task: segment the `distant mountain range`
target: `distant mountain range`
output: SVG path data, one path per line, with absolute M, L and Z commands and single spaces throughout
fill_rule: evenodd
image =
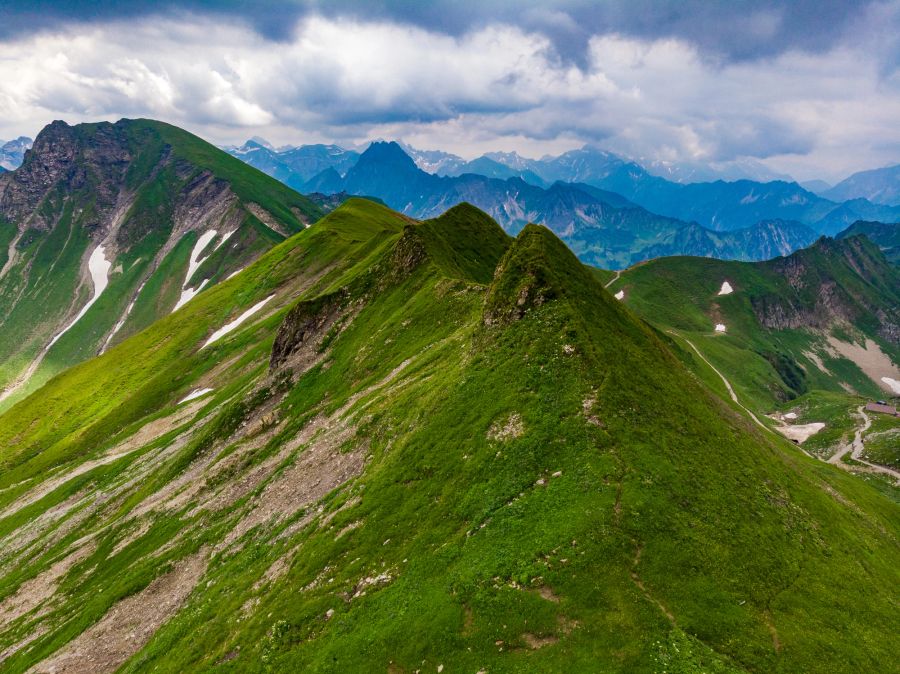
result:
M 774 219 L 728 232 L 715 232 L 698 224 L 655 214 L 617 194 L 587 184 L 556 181 L 545 189 L 517 177 L 503 179 L 468 173 L 457 176 L 440 176 L 424 172 L 395 142 L 375 142 L 363 153 L 356 164 L 343 176 L 330 167 L 304 185 L 304 191 L 328 193 L 337 192 L 378 197 L 391 207 L 413 217 L 422 218 L 435 217 L 454 205 L 465 201 L 487 212 L 509 232 L 516 233 L 529 221 L 544 224 L 566 242 L 584 262 L 606 268 L 619 269 L 643 260 L 662 255 L 684 254 L 754 260 L 786 254 L 815 240 L 817 233 L 802 223 Z M 598 174 L 602 160 L 595 155 L 571 154 L 563 160 L 569 176 L 578 177 Z
M 822 196 L 838 201 L 862 198 L 877 204 L 900 205 L 900 164 L 884 168 L 862 171 L 854 174 L 823 193 Z
M 588 146 L 556 156 L 548 155 L 540 159 L 530 159 L 513 152 L 489 152 L 471 161 L 457 155 L 439 150 L 421 150 L 401 141 L 396 141 L 423 171 L 443 176 L 458 176 L 468 172 L 498 178 L 520 177 L 531 184 L 546 186 L 558 180 L 577 183 L 590 176 L 591 163 L 596 168 L 596 159 L 600 158 L 600 164 L 614 167 L 635 163 L 645 168 L 648 173 L 677 183 L 710 182 L 718 180 L 732 181 L 745 179 L 763 182 L 777 180 L 792 181 L 791 176 L 771 170 L 759 161 L 749 158 L 725 162 L 676 162 L 654 159 L 630 160 L 604 150 Z M 242 146 L 223 148 L 237 156 L 244 155 L 256 146 L 263 146 L 276 155 L 285 154 L 311 146 L 288 146 L 277 150 L 264 139 L 254 137 Z M 584 157 L 594 157 L 585 166 Z
M 14 170 L 20 166 L 24 158 L 24 153 L 33 146 L 33 139 L 23 136 L 13 140 L 5 142 L 0 141 L 0 171 L 5 170 L 10 171 Z
M 353 166 L 359 157 L 359 153 L 333 145 L 316 144 L 278 150 L 260 139 L 247 141 L 243 146 L 226 148 L 227 152 L 295 189 L 299 190 L 312 178 L 324 170 L 331 168 L 343 173 Z
M 686 220 L 693 220 L 714 230 L 723 231 L 744 227 L 766 219 L 785 219 L 803 222 L 822 234 L 833 235 L 858 219 L 893 221 L 900 219 L 900 208 L 874 204 L 864 199 L 860 199 L 839 203 L 821 197 L 804 189 L 797 184 L 780 181 L 761 183 L 745 180 L 730 182 L 720 181 L 708 183 L 677 184 L 649 174 L 635 165 L 623 170 L 618 170 L 606 177 L 592 182 L 602 188 L 616 192 L 652 211 Z
M 609 152 L 588 146 L 552 157 L 537 160 L 525 158 L 514 152 L 492 152 L 470 161 L 446 152 L 417 150 L 405 144 L 393 144 L 411 161 L 389 160 L 383 152 L 369 155 L 366 160 L 382 162 L 383 179 L 373 182 L 374 168 L 366 169 L 371 178 L 364 180 L 358 174 L 349 179 L 349 172 L 362 155 L 331 146 L 305 146 L 278 151 L 253 141 L 228 151 L 301 191 L 366 193 L 414 216 L 429 217 L 436 206 L 452 206 L 453 193 L 479 191 L 482 197 L 474 202 L 495 216 L 506 227 L 514 231 L 519 211 L 557 221 L 566 216 L 565 209 L 549 213 L 520 208 L 521 204 L 504 217 L 505 205 L 489 203 L 490 193 L 509 202 L 509 193 L 535 195 L 531 187 L 548 189 L 558 182 L 581 184 L 619 195 L 631 206 L 639 206 L 649 212 L 719 232 L 752 228 L 761 222 L 799 222 L 819 234 L 833 235 L 859 220 L 892 222 L 900 219 L 900 208 L 857 198 L 839 203 L 784 179 L 761 182 L 747 179 L 707 182 L 678 182 L 657 174 L 686 177 L 657 163 L 650 169 Z M 472 175 L 504 181 L 515 179 L 526 185 L 491 185 L 470 176 L 457 183 L 440 182 L 436 178 L 461 178 Z M 317 162 L 306 163 L 302 171 L 289 168 L 291 156 L 316 154 Z M 764 165 L 746 164 L 744 172 L 764 176 Z M 415 189 L 395 185 L 400 178 L 418 185 Z M 749 250 L 743 258 L 758 259 L 756 250 Z M 356 192 L 345 184 L 348 179 L 358 189 L 370 192 Z M 411 166 L 430 176 L 413 175 Z M 692 175 L 710 174 L 699 168 Z M 386 144 L 381 141 L 371 144 L 376 148 Z M 321 168 L 317 174 L 310 175 L 314 167 Z M 827 191 L 827 184 L 813 185 Z M 399 191 L 409 192 L 402 201 Z M 571 220 L 578 225 L 578 215 Z
M 585 147 L 553 157 L 530 159 L 513 152 L 494 152 L 470 161 L 448 152 L 418 150 L 406 144 L 375 142 L 363 154 L 334 145 L 320 144 L 276 148 L 261 138 L 253 138 L 240 147 L 225 148 L 227 152 L 301 192 L 372 196 L 413 217 L 432 217 L 465 200 L 489 213 L 509 231 L 516 232 L 529 221 L 544 223 L 568 243 L 586 263 L 619 269 L 652 257 L 682 254 L 744 260 L 759 260 L 788 253 L 810 244 L 819 234 L 834 235 L 857 222 L 895 222 L 900 220 L 900 206 L 891 206 L 891 180 L 897 183 L 898 167 L 858 173 L 834 187 L 815 185 L 819 193 L 783 180 L 760 182 L 752 180 L 687 182 L 691 179 L 734 169 L 731 175 L 754 173 L 766 178 L 764 165 L 745 162 L 743 169 L 671 166 L 651 161 L 647 167 L 598 148 Z M 0 171 L 17 169 L 32 141 L 24 136 L 0 146 Z M 853 196 L 839 203 L 834 199 Z
M 705 182 L 713 182 L 717 180 L 733 181 L 746 179 L 761 182 L 767 182 L 777 180 L 794 181 L 790 175 L 772 170 L 759 161 L 751 158 L 745 158 L 726 162 L 671 162 L 659 160 L 638 160 L 650 173 L 678 183 Z

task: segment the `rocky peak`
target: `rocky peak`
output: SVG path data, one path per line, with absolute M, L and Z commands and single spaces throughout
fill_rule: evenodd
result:
M 3 177 L 0 189 L 0 215 L 10 221 L 19 223 L 21 229 L 27 226 L 44 230 L 51 229 L 54 223 L 46 219 L 39 207 L 42 201 L 56 189 L 67 198 L 72 198 L 81 193 L 89 200 L 97 218 L 101 218 L 115 206 L 131 157 L 122 122 L 116 124 L 104 123 L 73 127 L 61 121 L 55 121 L 42 130 L 25 156 L 22 166 L 18 170 Z

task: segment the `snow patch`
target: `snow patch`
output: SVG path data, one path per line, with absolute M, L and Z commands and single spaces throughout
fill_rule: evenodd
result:
M 216 230 L 209 230 L 200 236 L 193 249 L 190 258 L 188 271 L 183 286 L 187 286 L 194 274 L 201 264 L 205 261 L 206 257 L 200 258 L 202 252 L 217 234 Z
M 732 294 L 733 289 L 728 281 L 724 281 L 718 294 L 719 296 Z
M 183 289 L 179 299 L 172 311 L 175 311 L 192 299 L 207 285 L 209 279 L 204 279 L 195 289 L 187 288 Z
M 225 233 L 219 242 L 215 245 L 214 251 L 219 249 L 237 230 L 232 230 L 232 231 Z
M 212 334 L 212 335 L 200 349 L 205 348 L 219 339 L 237 328 L 249 318 L 265 306 L 275 295 L 273 294 L 258 303 L 246 311 L 233 321 L 227 324 Z
M 789 413 L 784 414 L 784 419 L 792 420 L 796 420 L 799 416 L 797 414 L 793 412 L 789 412 Z
M 818 422 L 802 425 L 780 426 L 775 429 L 788 439 L 801 443 L 825 427 L 825 423 Z
M 625 295 L 624 290 L 621 290 L 616 293 L 615 293 L 614 297 L 618 300 L 623 300 Z
M 715 332 L 720 333 L 724 333 L 726 332 L 726 328 L 725 324 L 720 323 L 715 325 Z
M 237 275 L 243 271 L 247 267 L 244 267 L 233 272 L 226 277 L 226 280 L 229 280 Z
M 213 391 L 213 388 L 204 388 L 195 390 L 190 393 L 185 397 L 183 399 L 179 400 L 177 404 L 180 405 L 186 402 L 196 399 L 205 395 Z
M 106 259 L 105 254 L 105 247 L 101 245 L 96 248 L 92 253 L 88 261 L 88 266 L 91 276 L 94 288 L 93 296 L 81 310 L 71 323 L 67 326 L 53 338 L 47 348 L 48 349 L 80 320 L 97 300 L 108 285 L 108 275 L 112 265 L 112 261 Z
M 883 382 L 890 388 L 891 388 L 894 394 L 900 395 L 900 381 L 889 377 L 882 377 L 881 380 Z
M 188 284 L 197 270 L 208 257 L 199 258 L 201 254 L 217 234 L 217 230 L 209 230 L 200 236 L 191 252 L 188 270 L 182 288 L 181 296 L 172 311 L 176 311 L 199 293 L 209 280 L 205 278 L 195 289 L 191 289 Z M 224 235 L 222 241 L 213 249 L 216 250 L 233 232 Z

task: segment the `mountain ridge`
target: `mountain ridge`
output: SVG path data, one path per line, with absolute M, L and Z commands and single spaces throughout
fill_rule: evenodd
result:
M 900 359 L 900 273 L 864 235 L 836 239 L 822 237 L 811 246 L 786 256 L 760 262 L 735 262 L 672 257 L 656 259 L 622 273 L 611 288 L 622 291 L 624 302 L 661 329 L 690 335 L 728 375 L 760 414 L 813 390 L 866 395 L 875 398 L 894 393 L 882 377 L 896 378 Z
M 840 239 L 861 234 L 865 236 L 879 247 L 887 259 L 895 264 L 900 264 L 900 223 L 888 223 L 864 221 L 858 221 L 839 233 L 834 238 Z
M 900 164 L 886 167 L 861 171 L 853 174 L 823 193 L 823 196 L 840 201 L 862 198 L 874 203 L 895 206 L 900 205 Z
M 888 594 L 868 591 L 897 577 L 895 505 L 873 486 L 802 455 L 796 447 L 764 431 L 687 371 L 690 356 L 612 297 L 548 228 L 528 224 L 514 240 L 469 205 L 424 224 L 368 201 L 352 199 L 312 226 L 276 245 L 242 272 L 91 361 L 74 366 L 0 416 L 0 533 L 2 549 L 0 641 L 9 671 L 87 666 L 126 671 L 359 671 L 373 668 L 508 671 L 602 669 L 612 671 L 859 671 L 879 666 L 894 650 L 888 635 L 895 611 Z M 208 347 L 209 336 L 269 297 L 257 314 Z M 49 583 L 48 602 L 27 593 L 32 580 Z M 286 356 L 272 364 L 277 342 Z
M 71 126 L 56 121 L 41 132 L 19 168 L 0 177 L 0 228 L 2 248 L 0 299 L 5 315 L 0 324 L 2 366 L 0 378 L 6 397 L 26 384 L 32 387 L 66 365 L 82 360 L 173 310 L 205 287 L 236 271 L 274 243 L 318 218 L 323 211 L 309 200 L 178 128 L 147 120 L 123 120 L 119 122 Z

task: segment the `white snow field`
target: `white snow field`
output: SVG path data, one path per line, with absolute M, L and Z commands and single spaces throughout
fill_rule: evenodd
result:
M 195 390 L 190 393 L 185 397 L 183 399 L 179 400 L 177 404 L 180 405 L 186 402 L 196 399 L 205 395 L 213 391 L 213 388 L 204 388 Z
M 178 301 L 172 311 L 175 311 L 192 299 L 205 287 L 208 282 L 208 279 L 204 279 L 195 289 L 188 288 L 184 288 Z
M 201 254 L 216 235 L 217 230 L 209 230 L 199 237 L 191 253 L 188 270 L 186 274 L 181 295 L 178 301 L 172 311 L 174 312 L 197 295 L 209 280 L 205 278 L 195 289 L 191 289 L 188 284 L 196 271 L 207 258 L 200 258 Z M 232 234 L 230 233 L 225 235 L 219 245 L 225 241 Z
M 724 281 L 718 294 L 719 296 L 724 295 L 728 295 L 733 292 L 733 288 L 728 281 Z
M 883 382 L 892 389 L 893 393 L 900 396 L 900 381 L 894 379 L 889 377 L 882 377 L 881 380 Z
M 52 346 L 83 317 L 90 308 L 97 300 L 108 285 L 108 275 L 112 265 L 112 261 L 106 259 L 105 254 L 105 247 L 101 245 L 96 248 L 92 253 L 88 261 L 88 266 L 94 288 L 93 296 L 70 323 L 52 339 L 47 348 L 48 349 Z
M 720 333 L 724 333 L 726 332 L 726 328 L 725 324 L 720 323 L 715 325 L 715 332 Z
M 201 348 L 205 348 L 219 339 L 237 328 L 249 318 L 265 306 L 275 295 L 273 294 L 258 303 L 239 316 L 234 320 L 213 333 L 212 335 Z
M 623 300 L 625 295 L 624 290 L 621 290 L 616 293 L 615 293 L 614 297 L 618 300 Z

